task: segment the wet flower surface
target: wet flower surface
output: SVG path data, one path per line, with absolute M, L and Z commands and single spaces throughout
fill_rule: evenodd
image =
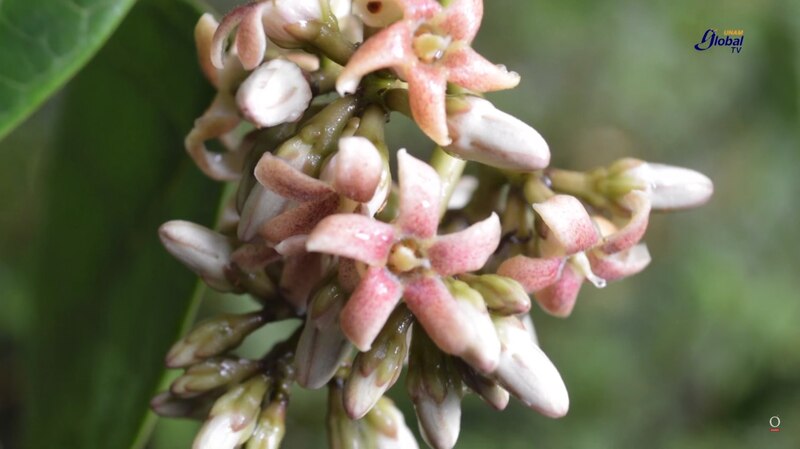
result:
M 215 290 L 253 297 L 261 307 L 253 313 L 215 316 L 199 323 L 168 351 L 166 366 L 185 370 L 168 389 L 151 400 L 152 409 L 164 416 L 204 419 L 193 448 L 278 448 L 285 433 L 293 385 L 329 391 L 327 423 L 330 447 L 417 448 L 417 443 L 396 405 L 385 396 L 406 370 L 406 385 L 423 439 L 433 449 L 451 449 L 459 438 L 463 395 L 475 394 L 494 409 L 504 410 L 512 396 L 544 416 L 558 418 L 567 414 L 570 402 L 565 382 L 545 352 L 547 336 L 537 339 L 529 312 L 533 299 L 547 312 L 563 318 L 571 314 L 585 280 L 600 288 L 646 269 L 652 257 L 643 242 L 652 211 L 693 208 L 709 201 L 714 186 L 707 177 L 691 170 L 627 158 L 583 173 L 550 166 L 550 148 L 542 135 L 526 123 L 494 107 L 481 93 L 515 87 L 520 76 L 488 61 L 470 48 L 484 15 L 482 0 L 376 0 L 372 1 L 262 0 L 237 7 L 218 21 L 206 13 L 198 23 L 195 35 L 201 69 L 218 93 L 185 139 L 186 149 L 201 171 L 213 179 L 231 183 L 232 191 L 216 229 L 175 219 L 158 229 L 165 248 Z M 387 146 L 384 127 L 394 112 L 409 115 L 433 142 L 429 163 L 418 158 L 426 149 L 400 150 Z M 270 322 L 299 318 L 304 324 L 259 359 L 237 357 L 237 346 Z M 221 152 L 206 146 L 214 138 L 224 144 Z

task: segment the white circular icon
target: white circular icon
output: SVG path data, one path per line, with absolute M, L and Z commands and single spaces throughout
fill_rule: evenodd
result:
M 778 428 L 780 425 L 781 421 L 779 417 L 778 416 L 774 416 L 770 418 L 769 423 L 772 428 Z

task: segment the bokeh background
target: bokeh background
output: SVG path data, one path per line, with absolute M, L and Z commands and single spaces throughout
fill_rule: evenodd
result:
M 504 413 L 493 412 L 473 397 L 466 398 L 459 448 L 800 448 L 800 256 L 797 231 L 800 215 L 800 2 L 788 0 L 634 1 L 551 1 L 489 0 L 476 47 L 495 62 L 504 63 L 524 77 L 518 89 L 489 95 L 498 106 L 535 126 L 549 142 L 555 166 L 585 170 L 626 156 L 696 168 L 714 179 L 716 191 L 712 201 L 703 209 L 653 217 L 646 238 L 654 261 L 643 274 L 600 290 L 585 286 L 573 316 L 563 321 L 532 310 L 543 347 L 560 369 L 573 400 L 568 417 L 552 421 L 513 403 Z M 47 151 L 63 100 L 61 94 L 0 144 L 0 449 L 16 448 L 26 406 L 25 392 L 32 388 L 24 359 L 30 355 L 29 336 L 44 331 L 31 301 L 37 230 L 47 226 L 42 194 L 51 154 Z M 298 392 L 292 403 L 285 448 L 324 448 L 324 393 Z M 159 421 L 148 448 L 157 449 L 189 448 L 195 423 Z M 745 42 L 740 55 L 723 48 L 700 52 L 692 49 L 707 28 L 745 30 Z M 392 146 L 428 147 L 405 119 L 392 122 Z M 246 306 L 240 301 L 209 296 L 200 314 Z M 287 331 L 293 323 L 265 328 L 244 351 L 252 350 Z M 414 422 L 401 381 L 392 394 Z M 770 432 L 769 419 L 780 416 L 781 432 Z M 233 5 L 220 0 L 215 5 L 221 12 Z

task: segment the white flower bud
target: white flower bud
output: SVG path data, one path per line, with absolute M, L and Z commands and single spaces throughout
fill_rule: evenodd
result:
M 276 42 L 286 44 L 299 44 L 300 42 L 285 29 L 290 25 L 312 21 L 320 21 L 322 14 L 319 0 L 272 0 L 266 7 L 263 17 L 263 21 L 268 37 Z
M 439 402 L 433 397 L 424 392 L 416 397 L 414 401 L 414 406 L 418 421 L 419 428 L 423 438 L 428 445 L 435 449 L 450 449 L 454 447 L 460 432 L 461 404 L 461 395 L 453 389 L 448 389 L 443 401 Z
M 193 444 L 192 449 L 234 449 L 249 439 L 256 427 L 256 419 L 260 410 L 260 405 L 268 387 L 266 377 L 258 376 L 243 384 L 235 387 L 217 400 L 208 419 L 198 433 Z
M 367 417 L 365 421 L 373 428 L 375 437 L 375 449 L 418 449 L 418 445 L 413 434 L 406 424 L 402 413 L 389 398 L 382 397 Z
M 529 332 L 518 318 L 511 316 L 495 319 L 495 324 L 502 346 L 499 366 L 493 374 L 498 382 L 512 394 L 528 406 L 547 416 L 554 417 L 562 417 L 567 413 L 569 405 L 568 393 L 561 377 L 554 365 L 534 342 Z
M 379 28 L 385 27 L 403 18 L 403 12 L 399 4 L 394 0 L 353 0 L 353 13 L 361 19 L 365 25 L 372 27 Z
M 311 89 L 301 70 L 295 63 L 282 59 L 275 59 L 258 67 L 242 84 L 237 93 L 236 98 L 240 110 L 245 117 L 259 127 L 268 127 L 295 121 L 300 118 L 312 99 Z
M 202 226 L 186 221 L 175 220 L 163 224 L 159 229 L 159 235 L 163 245 L 171 254 L 202 278 L 211 287 L 220 291 L 231 291 L 234 287 L 227 279 L 225 275 L 226 266 L 230 263 L 230 258 L 232 247 L 230 240 L 226 237 Z
M 457 156 L 503 169 L 531 171 L 544 168 L 549 164 L 550 154 L 548 145 L 539 133 L 533 128 L 516 118 L 495 108 L 489 101 L 476 97 L 467 97 L 462 100 L 465 104 L 450 109 L 457 109 L 448 114 L 447 120 L 449 132 L 453 143 L 445 149 Z
M 643 162 L 627 170 L 623 175 L 643 183 L 651 199 L 652 209 L 659 210 L 673 210 L 690 208 L 699 206 L 707 202 L 713 194 L 714 187 L 712 182 L 708 177 L 701 173 L 690 169 L 662 164 Z

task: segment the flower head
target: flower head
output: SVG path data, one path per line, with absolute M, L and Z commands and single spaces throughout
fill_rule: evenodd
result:
M 540 247 L 541 257 L 535 258 L 519 255 L 506 260 L 498 269 L 498 274 L 512 278 L 520 282 L 529 293 L 533 293 L 540 304 L 546 311 L 557 316 L 567 316 L 571 313 L 583 281 L 588 280 L 598 287 L 604 287 L 607 281 L 619 279 L 639 272 L 649 264 L 650 257 L 645 245 L 639 243 L 646 229 L 651 208 L 647 195 L 639 191 L 632 191 L 619 201 L 630 214 L 627 222 L 620 230 L 612 223 L 601 217 L 591 217 L 580 201 L 569 195 L 556 195 L 542 203 L 533 206 L 545 225 L 545 235 Z
M 474 51 L 470 46 L 479 28 L 483 13 L 482 0 L 454 0 L 445 8 L 433 0 L 417 1 L 399 1 L 403 11 L 403 18 L 369 39 L 356 51 L 337 80 L 337 89 L 341 95 L 355 92 L 362 77 L 371 72 L 382 69 L 391 68 L 408 83 L 411 111 L 416 122 L 431 139 L 443 146 L 450 144 L 446 120 L 445 95 L 448 81 L 478 93 L 511 88 L 518 84 L 519 76 L 501 66 L 494 65 Z
M 383 223 L 362 215 L 340 214 L 327 217 L 311 232 L 307 241 L 307 251 L 327 253 L 357 260 L 367 265 L 362 278 L 342 311 L 341 324 L 346 335 L 362 351 L 367 351 L 401 298 L 405 299 L 406 304 L 436 344 L 446 352 L 462 357 L 482 371 L 490 371 L 497 364 L 496 335 L 484 335 L 475 331 L 474 322 L 490 320 L 484 304 L 474 305 L 463 299 L 458 301 L 442 278 L 480 269 L 499 244 L 500 226 L 498 217 L 494 215 L 462 231 L 438 237 L 441 181 L 433 168 L 402 151 L 398 153 L 400 196 L 399 214 L 392 224 Z

